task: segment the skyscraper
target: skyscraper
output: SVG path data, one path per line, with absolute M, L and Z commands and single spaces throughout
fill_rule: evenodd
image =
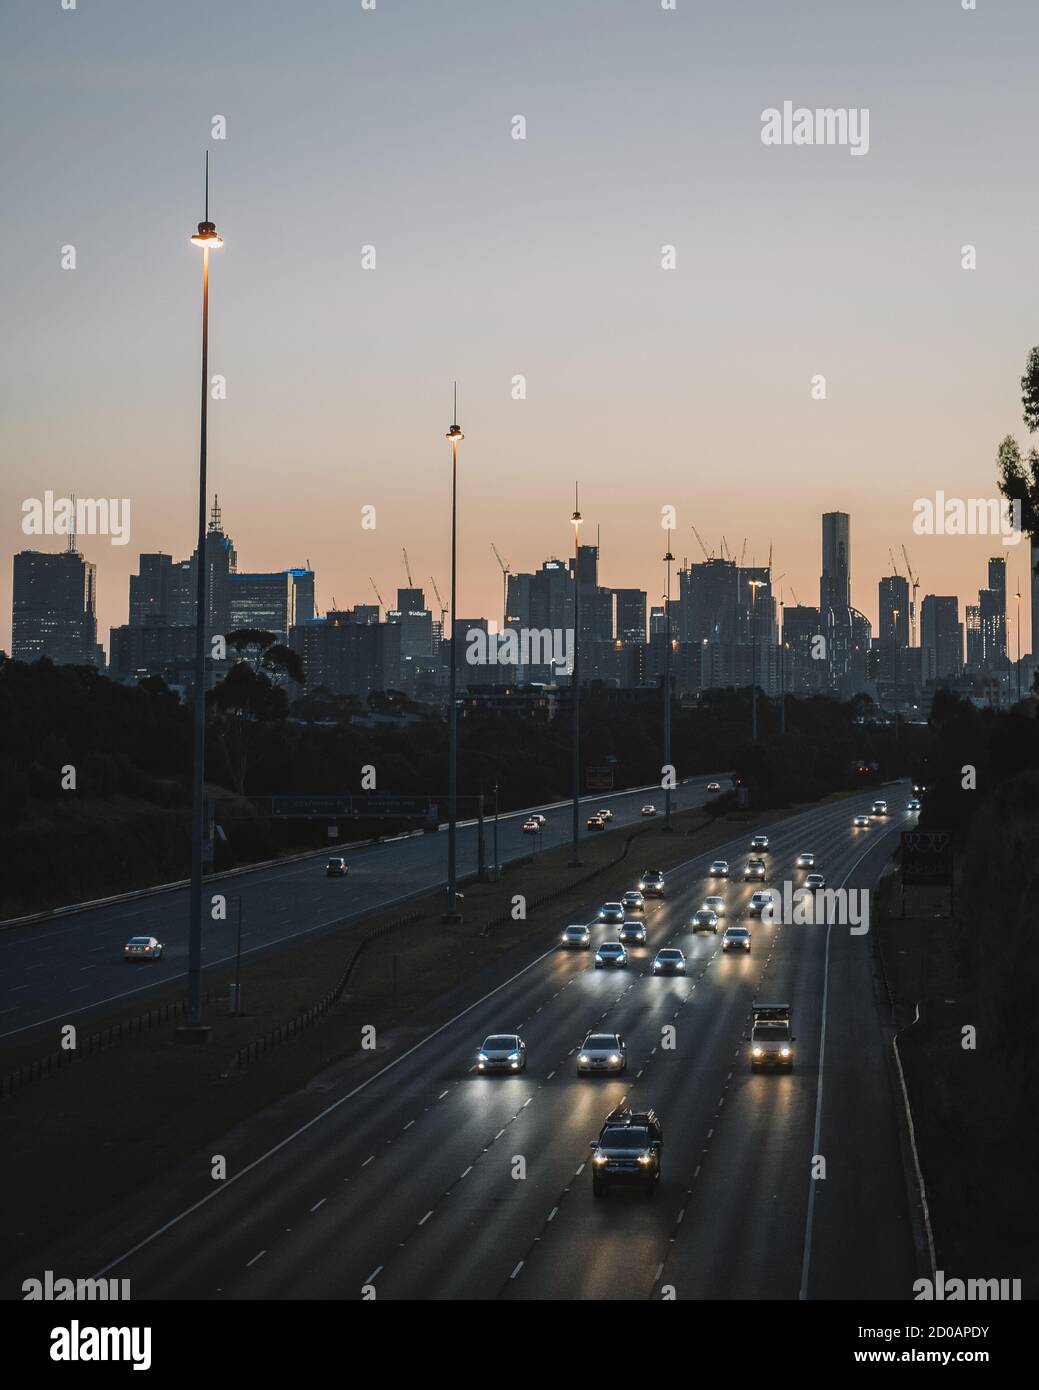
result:
M 97 665 L 95 592 L 96 588 L 96 568 L 74 548 L 58 553 L 23 551 L 15 555 L 13 565 L 12 654 L 14 659 L 27 662 L 46 656 L 57 664 Z

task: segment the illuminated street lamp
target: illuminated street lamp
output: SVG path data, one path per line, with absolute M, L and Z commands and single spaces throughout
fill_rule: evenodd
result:
M 457 422 L 457 383 L 454 385 L 454 420 L 446 436 L 452 448 L 451 562 L 450 601 L 451 625 L 449 692 L 448 845 L 448 908 L 442 921 L 455 923 L 462 921 L 457 906 L 457 619 L 457 449 L 464 436 Z
M 572 693 L 572 855 L 570 866 L 580 867 L 579 849 L 580 751 L 580 695 L 579 672 L 580 620 L 580 559 L 579 528 L 583 521 L 578 502 L 578 486 L 575 482 L 575 509 L 570 519 L 574 530 L 574 639 L 571 687 Z
M 202 887 L 205 827 L 205 717 L 206 675 L 205 656 L 208 566 L 206 551 L 207 452 L 209 251 L 224 245 L 213 223 L 208 220 L 208 155 L 206 151 L 205 216 L 190 241 L 203 250 L 203 272 L 198 536 L 197 548 L 193 734 L 191 868 L 189 899 L 187 1024 L 176 1032 L 182 1041 L 206 1041 L 209 1032 L 201 1023 Z
M 752 579 L 747 582 L 752 592 L 751 630 L 752 662 L 751 700 L 752 708 L 752 741 L 757 742 L 757 666 L 756 657 L 757 651 L 756 628 L 756 599 L 757 589 L 763 586 L 764 581 Z
M 669 527 L 667 552 L 663 558 L 666 565 L 665 626 L 664 703 L 665 824 L 664 831 L 671 832 L 671 825 L 671 662 L 672 648 L 670 606 L 671 598 L 671 566 L 674 560 L 670 545 L 671 531 Z

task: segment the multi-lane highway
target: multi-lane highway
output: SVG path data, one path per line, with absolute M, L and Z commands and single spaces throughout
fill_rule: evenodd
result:
M 762 924 L 746 916 L 753 885 L 742 883 L 748 835 L 669 871 L 666 899 L 647 903 L 648 945 L 632 949 L 628 970 L 595 971 L 589 954 L 558 949 L 559 922 L 530 946 L 528 958 L 491 968 L 431 1015 L 426 1031 L 382 1039 L 376 1055 L 333 1068 L 306 1090 L 234 1131 L 136 1195 L 123 1210 L 63 1245 L 64 1270 L 129 1277 L 134 1298 L 679 1299 L 910 1298 L 916 1258 L 887 1033 L 875 993 L 872 938 L 839 925 Z M 846 801 L 780 819 L 770 828 L 769 888 L 800 882 L 796 854 L 812 849 L 831 889 L 871 890 L 906 823 L 906 788 L 890 787 L 891 817 L 856 833 L 849 822 L 858 804 Z M 624 1100 L 659 1113 L 665 1130 L 662 1179 L 654 1196 L 623 1192 L 592 1198 L 589 1146 L 607 1112 Z M 751 1073 L 746 1035 L 752 1001 L 788 1002 L 793 1010 L 797 1062 L 792 1074 Z M 720 936 L 691 934 L 687 920 L 707 892 L 724 893 L 729 921 L 747 920 L 754 934 L 750 956 L 722 955 Z M 629 1071 L 625 1077 L 577 1077 L 576 1054 L 589 1030 L 619 1031 L 628 1039 Z M 482 1077 L 473 1066 L 485 1034 L 518 1030 L 529 1048 L 529 1069 L 516 1076 Z M 651 957 L 664 944 L 681 946 L 689 961 L 688 977 L 653 977 Z M 704 873 L 715 852 L 731 859 L 735 877 L 721 890 Z M 228 1178 L 213 1183 L 211 1154 L 227 1155 Z M 593 946 L 617 930 L 594 924 Z M 603 890 L 607 898 L 633 885 L 625 878 Z
M 188 891 L 184 888 L 107 904 L 0 931 L 0 1039 L 50 1028 L 103 1008 L 143 1003 L 147 994 L 184 978 L 187 964 Z M 229 913 L 223 921 L 207 918 L 203 949 L 203 969 L 225 965 L 235 954 L 237 898 L 242 902 L 244 956 L 270 952 L 305 935 L 341 926 L 446 884 L 446 833 L 416 835 L 354 849 L 344 848 L 350 865 L 347 878 L 325 878 L 321 856 L 206 880 L 206 894 L 225 894 Z M 537 838 L 521 832 L 526 811 L 500 817 L 499 862 L 504 863 L 564 844 L 572 832 L 571 803 L 541 808 L 547 821 Z M 580 834 L 585 835 L 584 819 L 601 805 L 614 811 L 606 833 L 638 823 L 642 804 L 649 802 L 663 809 L 663 792 L 641 790 L 583 799 Z M 709 781 L 732 785 L 727 773 L 694 778 L 672 792 L 672 807 L 684 810 L 704 804 Z M 155 962 L 126 962 L 121 949 L 132 935 L 153 935 L 164 944 L 163 957 Z M 478 868 L 478 828 L 469 821 L 458 830 L 458 872 L 464 876 Z M 493 860 L 493 819 L 485 820 L 485 862 Z

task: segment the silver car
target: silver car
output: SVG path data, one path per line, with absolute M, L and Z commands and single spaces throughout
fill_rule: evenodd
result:
M 598 1072 L 620 1073 L 625 1071 L 627 1062 L 626 1045 L 620 1034 L 588 1034 L 579 1052 L 577 1069 L 579 1074 Z
M 477 1072 L 486 1073 L 495 1071 L 512 1073 L 526 1069 L 527 1059 L 526 1045 L 518 1034 L 500 1034 L 487 1036 L 477 1055 Z

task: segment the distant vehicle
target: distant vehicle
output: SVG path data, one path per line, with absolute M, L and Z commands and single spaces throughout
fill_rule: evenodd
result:
M 798 857 L 796 862 L 798 868 L 814 868 L 816 860 L 815 854 L 811 852 L 802 852 Z
M 626 921 L 618 928 L 618 939 L 625 944 L 645 944 L 647 937 L 647 931 L 644 923 L 640 921 Z
M 719 919 L 717 914 L 711 909 L 705 907 L 696 911 L 689 920 L 689 927 L 693 932 L 704 931 L 717 932 L 719 928 Z
M 591 933 L 587 925 L 574 924 L 566 927 L 561 935 L 561 947 L 571 949 L 589 949 L 591 944 Z
M 640 814 L 644 817 L 651 817 L 657 814 L 655 805 L 649 804 L 641 806 Z
M 325 872 L 326 876 L 346 876 L 348 873 L 348 867 L 346 859 L 341 856 L 333 856 L 328 859 L 325 866 Z
M 754 1071 L 764 1068 L 776 1068 L 790 1071 L 793 1067 L 795 1039 L 790 1030 L 790 1005 L 760 1005 L 754 1004 L 753 1009 L 753 1021 L 751 1033 L 751 1066 Z
M 518 1034 L 500 1034 L 487 1036 L 477 1055 L 477 1071 L 485 1073 L 496 1071 L 514 1072 L 526 1069 L 527 1059 L 526 1045 Z
M 613 819 L 613 812 L 608 808 L 602 808 L 597 811 L 597 816 L 604 821 L 608 821 Z
M 626 1109 L 620 1109 L 608 1115 L 597 1140 L 592 1140 L 592 1188 L 594 1197 L 603 1197 L 610 1186 L 618 1185 L 639 1185 L 650 1195 L 654 1193 L 660 1178 L 663 1141 L 662 1125 L 653 1110 L 637 1112 Z
M 646 896 L 664 897 L 665 877 L 663 872 L 657 869 L 647 869 L 641 874 L 638 886 L 640 891 Z
M 857 814 L 853 819 L 852 824 L 853 828 L 868 828 L 870 824 L 870 819 L 868 815 L 864 814 Z
M 628 960 L 627 953 L 623 945 L 619 942 L 604 942 L 597 950 L 594 959 L 594 969 L 607 968 L 623 968 L 627 966 Z
M 722 942 L 722 948 L 723 952 L 734 950 L 750 953 L 752 944 L 752 936 L 747 927 L 737 925 L 733 925 L 726 928 Z
M 721 896 L 715 895 L 708 895 L 704 900 L 702 907 L 707 910 L 711 910 L 719 917 L 726 916 L 726 910 L 724 900 Z
M 527 834 L 536 834 L 540 833 L 541 825 L 535 818 L 531 817 L 524 821 L 522 827 L 523 832 Z
M 587 1036 L 578 1055 L 578 1073 L 602 1071 L 619 1073 L 626 1070 L 627 1057 L 625 1040 L 618 1034 L 598 1033 Z
M 714 878 L 729 878 L 729 863 L 723 859 L 718 859 L 712 862 L 708 871 L 708 876 Z
M 821 873 L 811 873 L 806 876 L 804 886 L 807 890 L 812 891 L 823 890 L 826 886 L 825 876 Z
M 605 828 L 605 823 L 603 819 L 597 815 L 588 818 L 586 822 L 586 828 L 590 831 L 603 831 Z
M 625 919 L 625 911 L 621 902 L 605 902 L 598 912 L 598 919 L 604 923 L 612 925 L 623 923 Z
M 763 834 L 757 834 L 752 838 L 749 849 L 763 853 L 769 849 L 769 839 L 767 835 Z
M 749 906 L 749 913 L 753 916 L 761 916 L 766 908 L 772 904 L 773 898 L 771 891 L 767 890 L 755 892 L 751 898 Z
M 716 793 L 721 791 L 720 783 L 713 781 L 708 783 L 706 789 L 708 793 Z
M 124 946 L 124 959 L 142 959 L 157 960 L 161 958 L 163 953 L 163 945 L 154 936 L 134 936 Z
M 888 816 L 888 805 L 886 800 L 882 799 L 878 799 L 873 802 L 871 810 L 872 815 L 878 817 Z
M 906 810 L 910 812 L 919 812 L 921 808 L 921 802 L 917 799 L 914 798 L 907 801 Z
M 643 893 L 638 890 L 629 890 L 622 895 L 622 903 L 626 911 L 640 911 L 644 910 L 645 901 Z
M 744 881 L 764 880 L 766 875 L 766 866 L 763 860 L 759 858 L 749 858 L 744 873 Z
M 684 974 L 686 969 L 686 962 L 683 952 L 676 948 L 663 948 L 656 953 L 653 964 L 653 974 Z

